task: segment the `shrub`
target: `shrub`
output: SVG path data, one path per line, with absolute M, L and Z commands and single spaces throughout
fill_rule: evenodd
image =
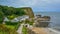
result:
M 28 34 L 27 31 L 28 31 L 26 27 L 23 27 L 22 30 L 23 34 Z
M 0 25 L 3 21 L 4 17 L 3 12 L 0 11 Z
M 26 20 L 25 22 L 27 25 L 27 23 L 31 25 L 33 25 L 34 22 L 32 21 Z
M 14 28 L 13 30 L 6 27 L 5 25 L 1 24 L 0 27 L 0 34 L 18 34 Z
M 6 25 L 16 25 L 20 22 L 12 22 L 8 21 L 10 22 L 6 22 Z

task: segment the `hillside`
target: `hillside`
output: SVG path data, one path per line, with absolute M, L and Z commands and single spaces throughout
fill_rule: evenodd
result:
M 27 15 L 29 15 L 30 18 L 34 18 L 34 14 L 32 8 L 28 7 L 22 7 L 21 9 L 25 11 Z
M 0 5 L 0 12 L 4 13 L 5 16 L 14 15 L 22 16 L 23 15 L 27 15 L 31 18 L 35 17 L 34 16 L 34 15 L 33 11 L 31 7 L 26 7 L 18 8 L 5 6 Z

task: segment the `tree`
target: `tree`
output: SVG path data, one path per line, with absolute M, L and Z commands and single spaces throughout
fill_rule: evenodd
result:
M 4 19 L 4 15 L 2 11 L 0 11 L 0 23 L 2 23 Z
M 1 13 L 3 13 L 5 17 L 7 17 L 11 19 L 16 18 L 14 17 L 25 15 L 25 12 L 19 8 L 10 7 L 6 6 L 1 6 L 0 4 L 0 9 Z
M 23 12 L 25 11 L 19 8 L 16 8 L 15 16 L 16 15 L 21 16 L 25 14 L 27 13 Z

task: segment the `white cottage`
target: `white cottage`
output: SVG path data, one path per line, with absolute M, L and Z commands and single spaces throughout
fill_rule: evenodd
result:
M 11 22 L 16 22 L 20 21 L 16 18 L 15 17 L 12 21 L 11 19 Z
M 8 21 L 15 22 L 20 22 L 24 20 L 29 19 L 29 16 L 25 15 L 17 17 L 12 20 L 9 20 L 6 16 L 4 20 L 4 21 Z
M 4 21 L 8 21 L 10 20 L 6 17 L 5 16 Z
M 24 16 L 20 16 L 15 18 L 12 20 L 10 21 L 13 22 L 18 22 L 19 21 L 20 22 L 24 20 L 29 19 L 29 16 L 25 15 Z

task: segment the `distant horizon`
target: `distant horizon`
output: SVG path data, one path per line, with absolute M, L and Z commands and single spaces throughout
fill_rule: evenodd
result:
M 58 11 L 35 11 L 36 12 L 56 12 Z M 59 10 L 58 13 L 59 12 L 60 12 Z M 34 11 L 33 11 L 33 12 L 34 12 Z

